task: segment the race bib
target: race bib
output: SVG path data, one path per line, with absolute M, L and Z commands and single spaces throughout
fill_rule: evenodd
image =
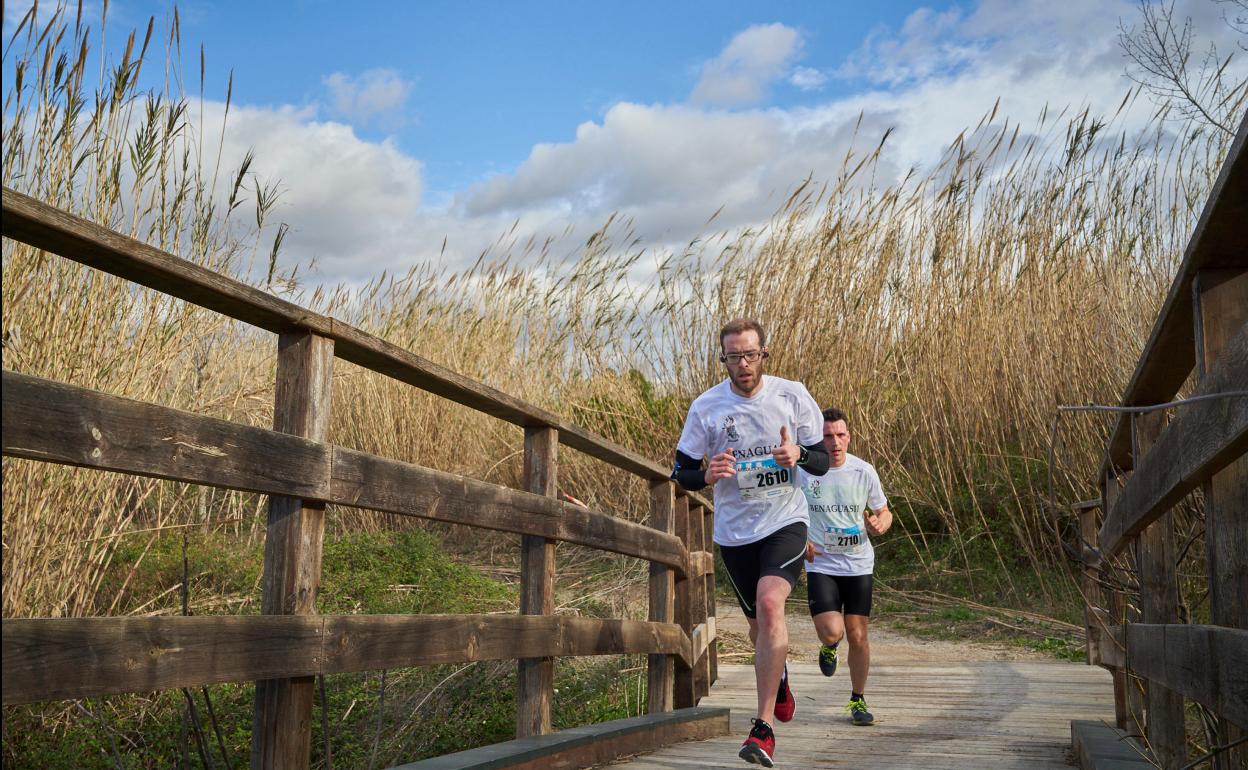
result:
M 825 553 L 840 554 L 849 554 L 856 553 L 864 549 L 868 540 L 862 526 L 857 526 L 845 528 L 826 526 L 823 533 L 823 541 L 821 550 Z
M 791 494 L 795 475 L 792 469 L 780 467 L 771 456 L 765 459 L 741 460 L 736 463 L 736 478 L 741 499 L 749 501 L 767 500 Z

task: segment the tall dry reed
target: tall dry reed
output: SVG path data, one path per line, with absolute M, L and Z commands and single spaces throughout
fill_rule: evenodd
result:
M 1199 131 L 1176 142 L 1158 121 L 1143 135 L 1125 136 L 1112 117 L 1054 113 L 1027 127 L 989 115 L 976 130 L 956 138 L 934 170 L 899 181 L 875 181 L 886 145 L 847 161 L 827 184 L 802 183 L 765 228 L 704 236 L 682 251 L 657 254 L 637 248 L 628 222 L 612 219 L 565 260 L 563 244 L 506 241 L 467 271 L 422 263 L 403 276 L 379 276 L 361 292 L 308 291 L 270 272 L 260 281 L 252 271 L 256 257 L 275 257 L 279 243 L 268 246 L 271 191 L 243 168 L 226 170 L 198 153 L 204 133 L 177 82 L 179 34 L 175 15 L 162 58 L 149 52 L 152 28 L 86 89 L 93 36 L 85 22 L 62 13 L 41 29 L 26 20 L 11 51 L 19 76 L 7 85 L 4 120 L 4 183 L 230 275 L 289 294 L 464 374 L 562 414 L 661 463 L 668 463 L 690 398 L 720 378 L 715 331 L 729 316 L 755 315 L 770 329 L 774 373 L 803 380 L 823 404 L 840 406 L 852 416 L 856 450 L 877 464 L 901 515 L 899 527 L 924 569 L 975 572 L 968 547 L 987 543 L 1005 575 L 976 591 L 1015 591 L 1011 573 L 1052 563 L 1061 505 L 1087 496 L 1107 422 L 1067 420 L 1056 474 L 1056 509 L 1043 486 L 1049 421 L 1058 402 L 1114 402 L 1133 366 L 1228 141 Z M 7 368 L 261 426 L 271 419 L 275 340 L 209 313 L 8 241 L 4 245 L 3 320 Z M 96 590 L 122 537 L 154 538 L 171 525 L 220 523 L 245 537 L 258 535 L 264 502 L 255 496 L 8 459 L 4 460 L 4 616 L 105 614 L 118 600 Z M 341 362 L 336 367 L 332 442 L 510 485 L 518 482 L 522 435 L 513 427 Z M 645 516 L 641 482 L 565 449 L 559 486 L 589 503 L 635 520 Z M 340 509 L 330 518 L 333 527 L 388 526 L 387 518 Z M 160 58 L 169 63 L 163 92 L 140 88 L 141 68 Z

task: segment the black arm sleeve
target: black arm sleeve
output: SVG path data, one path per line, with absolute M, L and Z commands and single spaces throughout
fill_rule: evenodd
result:
M 674 468 L 671 478 L 687 491 L 699 491 L 707 486 L 701 459 L 692 457 L 677 450 Z M 827 458 L 826 452 L 824 466 L 826 472 Z
M 799 466 L 810 475 L 819 476 L 825 475 L 830 466 L 830 456 L 822 441 L 809 445 L 802 445 L 806 452 L 805 460 L 799 462 Z

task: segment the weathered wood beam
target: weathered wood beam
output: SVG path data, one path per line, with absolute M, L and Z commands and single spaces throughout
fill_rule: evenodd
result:
M 1176 569 L 1173 512 L 1168 510 L 1140 533 L 1136 543 L 1139 577 L 1141 622 L 1153 624 L 1179 623 L 1180 596 Z M 1187 762 L 1183 697 L 1155 680 L 1145 684 L 1145 725 L 1148 742 L 1154 757 L 1164 770 L 1176 770 Z M 1168 416 L 1164 410 L 1135 415 L 1133 458 L 1137 468 L 1152 449 L 1166 424 Z
M 267 615 L 314 615 L 320 585 L 325 509 L 325 502 L 274 494 L 269 498 L 262 579 L 262 612 Z M 332 397 L 333 341 L 307 332 L 279 334 L 275 390 L 274 431 L 322 442 L 328 437 Z M 297 770 L 308 767 L 310 761 L 311 717 L 315 693 L 314 677 L 258 679 L 254 697 L 251 757 L 252 770 L 268 768 Z
M 682 660 L 675 663 L 673 700 L 674 708 L 679 709 L 695 706 L 697 702 L 696 683 L 694 666 L 698 660 L 691 652 Z M 675 620 L 691 640 L 696 626 L 694 602 L 694 579 L 687 573 L 677 577 L 675 588 Z M 695 546 L 690 535 L 690 507 L 688 498 L 677 498 L 674 511 L 675 533 L 686 547 L 691 549 Z
M 687 554 L 676 536 L 554 499 L 269 430 L 123 398 L 6 370 L 3 374 L 3 422 L 0 428 L 5 455 L 269 494 L 276 494 L 565 541 L 659 562 L 682 572 L 687 568 Z
M 1182 407 L 1127 483 L 1106 516 L 1100 534 L 1101 549 L 1108 555 L 1122 550 L 1130 540 L 1194 489 L 1248 450 L 1248 397 L 1209 400 Z M 1248 326 L 1244 326 L 1224 348 L 1213 368 L 1197 390 L 1196 395 L 1213 394 L 1242 389 L 1248 380 Z
M 1126 628 L 1127 665 L 1134 673 L 1164 686 L 1204 705 L 1217 714 L 1244 728 L 1248 728 L 1248 631 L 1217 626 L 1176 624 L 1128 624 Z
M 519 659 L 517 663 L 516 722 L 516 738 L 551 733 L 554 675 L 554 660 L 550 657 Z M 527 615 L 554 615 L 555 558 L 556 542 L 549 538 L 526 535 L 521 540 L 519 613 Z M 558 435 L 554 429 L 526 427 L 525 431 L 524 452 L 524 489 L 529 492 L 551 498 L 557 497 L 558 455 Z
M 68 384 L 3 370 L 2 437 L 4 455 L 189 482 L 233 489 L 315 499 L 329 498 L 331 448 L 324 444 L 282 433 L 110 395 Z
M 1122 403 L 1130 407 L 1170 401 L 1193 369 L 1194 359 L 1191 288 L 1194 277 L 1201 269 L 1248 266 L 1248 250 L 1244 249 L 1244 222 L 1248 222 L 1248 115 L 1241 120 L 1234 139 L 1185 250 L 1183 260 L 1124 393 Z M 1128 470 L 1132 462 L 1129 418 L 1124 414 L 1118 420 L 1107 443 L 1104 471 L 1110 466 Z
M 708 739 L 728 734 L 730 709 L 698 707 L 563 729 L 551 734 L 500 743 L 395 766 L 389 770 L 529 770 L 573 770 L 607 765 L 627 756 L 645 753 L 676 742 Z
M 672 656 L 654 653 L 649 655 L 647 660 L 648 712 L 652 714 L 671 711 L 673 707 L 674 664 Z M 649 572 L 648 595 L 648 617 L 651 622 L 672 623 L 674 619 L 674 599 L 675 593 L 674 574 L 671 568 L 661 563 L 651 561 Z M 675 483 L 670 480 L 652 483 L 649 498 L 649 526 L 654 530 L 668 534 L 674 533 L 675 495 Z
M 145 692 L 218 683 L 405 667 L 533 657 L 556 657 L 638 653 L 689 655 L 690 640 L 676 624 L 629 620 L 549 616 L 489 615 L 395 615 L 289 616 L 188 616 L 2 620 L 3 668 L 0 680 L 4 705 L 132 692 Z

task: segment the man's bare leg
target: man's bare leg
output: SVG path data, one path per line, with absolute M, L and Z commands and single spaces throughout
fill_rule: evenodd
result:
M 870 652 L 868 636 L 869 617 L 867 615 L 844 615 L 844 624 L 849 643 L 849 663 L 853 693 L 864 694 L 870 663 Z
M 755 648 L 755 666 L 758 701 L 757 717 L 770 724 L 774 722 L 775 703 L 787 656 L 788 636 L 784 613 L 785 601 L 791 591 L 791 586 L 784 578 L 768 575 L 759 579 L 756 598 L 757 618 L 750 620 L 750 636 Z

